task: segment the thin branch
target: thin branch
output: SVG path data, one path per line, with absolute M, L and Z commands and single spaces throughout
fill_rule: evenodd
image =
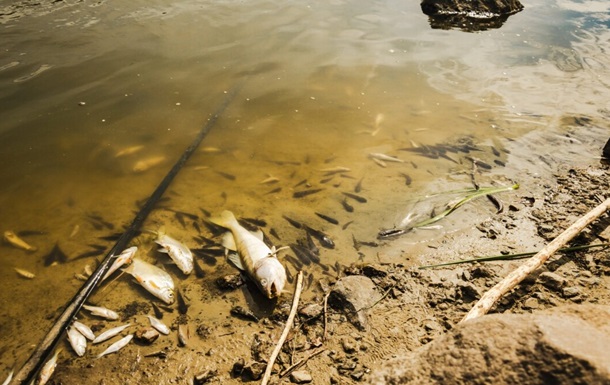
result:
M 550 256 L 554 254 L 588 225 L 606 212 L 610 207 L 610 197 L 608 199 L 579 219 L 534 256 L 528 260 L 518 268 L 514 270 L 506 277 L 487 292 L 480 299 L 469 312 L 460 322 L 461 323 L 478 317 L 487 313 L 502 296 L 511 290 L 530 274 L 546 262 Z
M 295 288 L 291 310 L 283 331 L 277 344 L 270 357 L 263 377 L 260 385 L 266 385 L 269 381 L 271 374 L 272 369 L 276 359 L 285 341 L 292 326 L 297 310 L 302 289 L 303 275 L 302 271 L 299 271 Z
M 279 374 L 280 378 L 281 378 L 292 372 L 292 371 L 301 366 L 309 360 L 314 357 L 326 351 L 326 349 L 322 348 L 320 349 L 315 351 L 311 353 L 305 357 L 301 359 L 283 371 Z

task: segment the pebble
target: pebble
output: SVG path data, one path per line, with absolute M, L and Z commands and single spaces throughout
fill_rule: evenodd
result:
M 572 287 L 567 287 L 563 288 L 562 293 L 562 295 L 566 298 L 571 298 L 581 294 L 581 291 L 579 287 L 571 286 Z
M 304 317 L 311 319 L 319 317 L 323 312 L 323 306 L 319 304 L 315 303 L 310 303 L 312 304 L 305 305 L 303 308 L 299 309 L 298 314 Z
M 135 332 L 135 336 L 136 340 L 141 343 L 149 345 L 153 343 L 160 335 L 158 331 L 155 329 L 151 327 L 144 327 Z
M 350 354 L 355 353 L 358 349 L 357 342 L 353 340 L 350 338 L 343 338 L 342 341 L 343 350 L 347 353 Z
M 542 285 L 552 290 L 558 290 L 567 284 L 567 280 L 559 275 L 551 272 L 544 272 L 539 275 L 538 279 Z
M 531 297 L 526 300 L 525 301 L 522 306 L 524 310 L 534 310 L 539 308 L 539 303 L 537 299 L 532 297 Z
M 294 371 L 290 374 L 290 378 L 291 382 L 299 384 L 309 383 L 313 381 L 312 377 L 308 372 L 304 371 Z

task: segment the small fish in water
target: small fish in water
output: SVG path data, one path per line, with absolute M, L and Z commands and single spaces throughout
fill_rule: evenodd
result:
M 135 146 L 130 146 L 122 149 L 116 152 L 115 157 L 116 158 L 118 158 L 136 153 L 140 151 L 144 148 L 144 145 L 133 145 Z
M 115 312 L 109 309 L 102 307 L 86 305 L 82 305 L 84 306 L 82 307 L 91 312 L 92 315 L 104 318 L 110 320 L 115 320 L 119 319 L 119 315 Z
M 57 365 L 57 361 L 58 357 L 62 350 L 62 348 L 58 348 L 55 352 L 53 356 L 45 363 L 40 372 L 38 378 L 38 385 L 45 385 L 48 381 L 54 372 Z
M 96 338 L 92 330 L 86 325 L 78 321 L 74 321 L 73 325 L 72 323 L 73 328 L 74 328 L 80 332 L 83 336 L 92 341 Z
M 150 315 L 147 315 L 148 318 L 152 327 L 161 333 L 165 335 L 169 335 L 170 331 L 169 327 L 164 324 L 161 320 Z
M 343 199 L 341 202 L 342 205 L 344 209 L 348 212 L 352 212 L 354 211 L 354 207 L 349 204 L 346 200 L 347 199 Z
M 220 217 L 211 221 L 230 230 L 232 237 L 226 237 L 223 243 L 227 249 L 237 251 L 237 256 L 230 254 L 229 258 L 234 265 L 239 269 L 245 271 L 254 281 L 268 298 L 274 298 L 280 295 L 284 287 L 286 280 L 286 274 L 283 266 L 276 257 L 276 252 L 275 248 L 271 249 L 263 242 L 262 237 L 253 234 L 240 225 L 232 212 L 225 210 Z
M 298 229 L 301 229 L 303 225 L 299 222 L 284 215 L 281 216 L 286 220 L 294 227 Z
M 100 283 L 107 279 L 111 275 L 118 269 L 124 265 L 131 262 L 138 248 L 135 245 L 126 249 L 120 254 L 118 255 L 113 263 L 104 276 L 101 280 Z
M 216 173 L 228 180 L 234 181 L 235 179 L 236 181 L 236 176 L 222 171 L 218 171 L 217 169 Z
M 141 173 L 146 171 L 156 166 L 162 164 L 166 160 L 166 156 L 156 156 L 137 161 L 134 165 L 132 169 L 133 173 Z
M 404 163 L 405 161 L 401 159 L 391 156 L 381 153 L 369 153 L 369 157 L 373 159 L 377 159 L 386 162 L 391 162 Z
M 316 215 L 328 222 L 332 224 L 338 225 L 339 223 L 339 221 L 331 217 L 321 213 L 315 212 Z
M 114 353 L 117 352 L 124 347 L 132 340 L 134 334 L 130 334 L 118 341 L 109 346 L 107 349 L 97 356 L 97 358 L 100 358 L 108 354 Z
M 367 199 L 358 195 L 347 192 L 342 192 L 344 195 L 359 202 L 360 203 L 366 203 L 367 201 Z
M 170 275 L 165 271 L 153 265 L 143 261 L 137 258 L 133 258 L 132 263 L 126 269 L 122 270 L 133 276 L 139 284 L 143 286 L 149 292 L 169 305 L 173 303 L 175 299 L 174 292 L 174 283 Z
M 236 317 L 246 320 L 250 320 L 255 322 L 259 322 L 260 319 L 251 311 L 241 306 L 235 306 L 230 310 L 230 314 Z
M 17 273 L 20 276 L 24 278 L 31 279 L 35 278 L 35 274 L 32 273 L 26 270 L 18 268 L 15 267 L 14 269 Z
M 190 338 L 190 332 L 189 328 L 187 324 L 179 324 L 178 327 L 178 338 L 179 346 L 183 347 L 187 345 Z
M 162 248 L 157 251 L 168 254 L 178 267 L 184 274 L 189 275 L 193 270 L 193 256 L 191 250 L 187 247 L 185 245 L 160 231 L 156 240 L 155 243 L 159 244 Z
M 29 244 L 20 238 L 13 231 L 9 230 L 8 230 L 4 232 L 4 237 L 5 241 L 6 241 L 13 246 L 27 251 L 32 251 L 32 252 L 37 250 L 37 248 Z
M 336 246 L 335 245 L 333 241 L 327 235 L 320 231 L 312 228 L 308 226 L 305 226 L 306 231 L 308 232 L 315 238 L 319 241 L 321 245 L 327 248 L 332 249 Z
M 67 336 L 70 344 L 75 353 L 80 357 L 84 355 L 86 350 L 87 344 L 86 338 L 74 327 L 69 327 L 67 331 Z
M 400 173 L 401 176 L 405 178 L 405 184 L 408 186 L 410 186 L 412 182 L 412 179 L 408 174 L 404 173 Z
M 322 188 L 316 188 L 318 189 L 313 189 L 301 191 L 294 192 L 293 194 L 293 198 L 300 198 L 317 193 L 323 190 Z
M 124 325 L 112 328 L 98 335 L 92 342 L 93 344 L 97 344 L 105 341 L 117 335 L 131 325 L 129 323 Z

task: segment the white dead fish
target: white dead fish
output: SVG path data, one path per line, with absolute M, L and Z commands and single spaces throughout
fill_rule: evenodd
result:
M 382 161 L 393 162 L 401 163 L 405 163 L 405 161 L 401 159 L 391 156 L 381 153 L 369 153 L 369 157 L 373 159 L 377 159 Z
M 326 168 L 319 170 L 322 172 L 332 173 L 347 172 L 351 171 L 351 169 L 346 167 L 341 166 L 337 166 L 337 167 Z
M 4 232 L 4 239 L 10 244 L 15 247 L 28 251 L 35 251 L 38 249 L 37 248 L 29 244 L 20 238 L 12 231 L 8 230 Z
M 271 184 L 279 182 L 279 179 L 276 177 L 269 175 L 269 176 L 260 182 L 258 183 L 261 184 Z
M 86 350 L 87 344 L 86 338 L 77 329 L 73 327 L 69 327 L 67 331 L 67 336 L 70 344 L 73 349 L 78 356 L 81 357 L 85 354 Z
M 199 151 L 206 153 L 218 153 L 222 151 L 221 149 L 216 147 L 212 147 L 208 146 L 209 147 L 204 147 Z
M 168 254 L 180 270 L 187 275 L 193 271 L 194 266 L 193 255 L 189 248 L 180 242 L 167 235 L 163 231 L 159 231 L 155 242 L 161 246 L 162 248 L 157 251 Z
M 9 374 L 7 378 L 5 380 L 2 385 L 8 385 L 11 381 L 13 377 L 14 373 L 14 369 L 12 369 Z
M 135 163 L 132 169 L 133 172 L 137 173 L 144 172 L 162 163 L 166 160 L 166 156 L 155 156 L 153 157 L 147 158 L 139 161 Z
M 167 335 L 171 332 L 170 331 L 169 327 L 165 325 L 162 321 L 152 316 L 148 315 L 149 320 L 152 327 L 161 333 Z
M 72 238 L 76 236 L 80 230 L 80 225 L 76 224 L 73 228 L 69 236 L 69 238 Z
M 115 320 L 119 319 L 119 315 L 115 312 L 109 309 L 102 307 L 86 305 L 82 305 L 84 306 L 82 307 L 91 312 L 92 315 L 101 317 L 110 320 Z
M 35 274 L 32 273 L 26 270 L 18 268 L 15 267 L 14 269 L 17 273 L 19 275 L 24 278 L 31 279 L 35 278 Z
M 57 365 L 57 360 L 59 355 L 63 348 L 58 348 L 55 352 L 51 359 L 48 360 L 44 365 L 39 374 L 38 381 L 38 385 L 42 385 L 46 384 L 54 372 Z
M 144 145 L 134 145 L 122 149 L 116 152 L 115 157 L 116 158 L 118 158 L 136 153 L 140 151 L 144 148 Z
M 132 263 L 126 269 L 122 270 L 133 276 L 139 284 L 143 286 L 149 292 L 169 305 L 173 303 L 175 299 L 174 292 L 174 284 L 170 275 L 165 271 L 153 265 L 143 261 L 137 258 L 133 258 Z
M 284 266 L 280 263 L 276 257 L 276 251 L 271 249 L 258 237 L 247 230 L 239 224 L 232 212 L 226 210 L 222 212 L 220 217 L 212 220 L 215 224 L 226 228 L 231 231 L 232 236 L 225 239 L 225 248 L 236 250 L 238 254 L 230 253 L 229 258 L 234 265 L 241 270 L 245 271 L 254 281 L 268 298 L 274 298 L 279 296 L 285 286 L 286 280 L 286 274 Z M 233 245 L 228 242 L 232 237 Z
M 112 328 L 98 335 L 92 342 L 93 344 L 97 344 L 105 341 L 117 335 L 131 325 L 129 323 L 124 325 Z
M 119 268 L 125 264 L 130 263 L 138 248 L 135 245 L 126 249 L 120 254 L 117 257 L 100 282 L 102 282 L 105 280 Z
M 371 158 L 375 163 L 381 167 L 386 168 L 387 166 L 387 164 L 383 161 L 379 159 L 375 158 Z
M 117 352 L 124 347 L 132 340 L 134 334 L 130 334 L 125 337 L 109 346 L 109 347 L 97 356 L 97 358 L 100 358 L 108 354 L 114 353 Z
M 92 341 L 96 338 L 92 330 L 86 325 L 78 321 L 74 321 L 72 325 L 75 329 L 79 331 L 83 336 Z

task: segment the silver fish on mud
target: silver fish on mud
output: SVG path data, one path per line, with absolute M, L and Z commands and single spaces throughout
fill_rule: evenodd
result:
M 115 320 L 119 319 L 119 315 L 115 312 L 109 309 L 102 307 L 86 305 L 82 305 L 84 306 L 82 307 L 91 312 L 91 314 L 97 316 L 110 320 Z
M 38 385 L 42 385 L 46 384 L 54 372 L 57 365 L 57 361 L 58 357 L 62 350 L 60 347 L 55 352 L 51 359 L 48 360 L 44 365 L 39 374 L 38 381 Z
M 169 327 L 165 325 L 162 321 L 152 316 L 148 315 L 149 320 L 152 327 L 161 333 L 167 335 L 171 332 L 170 331 Z
M 97 356 L 97 358 L 100 358 L 108 354 L 114 353 L 117 352 L 124 347 L 132 340 L 134 334 L 130 334 L 118 341 L 109 346 L 108 348 Z
M 93 341 L 95 338 L 95 336 L 92 330 L 86 325 L 78 321 L 74 321 L 72 325 L 76 330 L 77 330 L 85 337 L 89 340 Z
M 117 335 L 131 325 L 129 323 L 127 324 L 110 329 L 98 335 L 92 342 L 93 344 L 97 344 L 105 341 Z
M 230 261 L 238 268 L 246 272 L 254 281 L 268 298 L 274 298 L 280 295 L 285 285 L 286 279 L 286 274 L 284 266 L 277 260 L 275 247 L 272 251 L 263 241 L 261 236 L 259 237 L 250 232 L 240 225 L 232 212 L 226 210 L 222 212 L 220 217 L 212 220 L 215 224 L 230 230 L 230 236 L 224 239 L 224 246 L 228 249 L 237 251 L 237 255 L 233 253 L 229 255 Z
M 194 267 L 193 255 L 189 248 L 185 246 L 185 245 L 160 231 L 155 242 L 163 248 L 157 250 L 163 253 L 167 253 L 182 272 L 187 275 L 191 273 Z
M 38 249 L 37 248 L 29 244 L 22 239 L 14 232 L 10 230 L 8 230 L 4 232 L 4 240 L 13 246 L 27 251 L 35 251 Z
M 124 265 L 130 263 L 138 249 L 135 245 L 126 249 L 118 255 L 113 263 L 104 276 L 100 282 L 102 282 L 105 280 L 118 269 Z
M 174 290 L 174 283 L 170 275 L 165 271 L 153 265 L 134 257 L 132 263 L 124 271 L 134 277 L 138 283 L 144 287 L 149 292 L 169 305 L 173 303 L 175 299 Z
M 69 327 L 67 331 L 67 336 L 70 344 L 76 354 L 81 357 L 85 354 L 87 345 L 86 337 L 81 334 L 77 329 L 73 327 Z

